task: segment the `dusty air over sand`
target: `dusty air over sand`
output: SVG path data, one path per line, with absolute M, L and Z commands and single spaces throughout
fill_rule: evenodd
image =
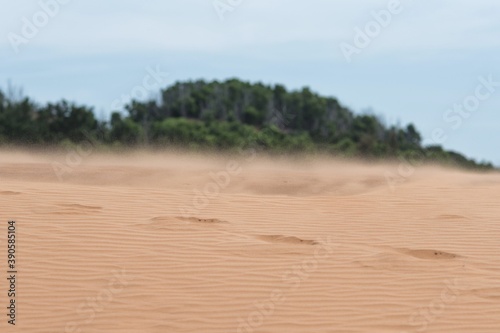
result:
M 496 173 L 476 173 L 430 166 L 417 168 L 413 174 L 393 188 L 387 184 L 386 172 L 397 169 L 397 164 L 350 162 L 320 157 L 271 159 L 264 156 L 221 156 L 168 153 L 135 152 L 120 155 L 95 153 L 87 156 L 60 180 L 51 165 L 66 158 L 63 153 L 4 151 L 0 154 L 0 214 L 7 234 L 7 221 L 15 219 L 18 250 L 17 321 L 15 328 L 7 326 L 6 319 L 0 323 L 3 332 L 250 332 L 417 332 L 442 333 L 499 332 L 500 294 L 500 260 L 497 255 L 500 236 L 498 196 L 500 189 L 500 175 Z

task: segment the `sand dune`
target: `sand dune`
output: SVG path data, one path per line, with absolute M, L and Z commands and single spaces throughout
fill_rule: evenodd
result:
M 0 283 L 1 332 L 258 332 L 262 333 L 281 332 L 403 333 L 416 332 L 443 333 L 500 332 L 500 236 L 500 174 L 477 174 L 439 168 L 423 167 L 412 170 L 389 187 L 386 173 L 398 174 L 398 165 L 350 163 L 319 158 L 273 160 L 257 156 L 217 157 L 172 154 L 134 153 L 120 156 L 93 154 L 69 163 L 66 155 L 2 151 L 0 155 L 0 192 L 1 248 L 5 249 L 8 220 L 16 219 L 18 236 L 17 326 L 7 325 L 7 284 Z M 2 250 L 2 272 L 7 252 Z

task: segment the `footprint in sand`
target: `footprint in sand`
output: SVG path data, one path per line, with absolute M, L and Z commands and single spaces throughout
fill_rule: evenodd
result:
M 414 257 L 419 259 L 428 260 L 439 260 L 448 259 L 448 260 L 457 258 L 459 256 L 455 254 L 437 250 L 429 250 L 421 249 L 423 250 L 403 249 L 397 249 L 398 252 Z
M 411 269 L 415 266 L 415 262 L 408 257 L 412 257 L 421 260 L 430 261 L 443 260 L 452 262 L 450 261 L 461 256 L 455 254 L 437 250 L 416 249 L 396 248 L 385 248 L 385 251 L 360 260 L 354 261 L 364 267 L 375 269 L 388 269 L 392 270 L 397 269 Z
M 103 209 L 99 206 L 95 206 L 76 204 L 59 204 L 58 207 L 62 208 L 62 210 L 53 212 L 50 212 L 57 215 L 74 214 L 84 214 L 95 213 Z
M 100 210 L 103 208 L 99 206 L 95 206 L 76 204 L 62 204 L 58 206 L 64 207 L 77 209 L 84 210 Z
M 210 224 L 227 223 L 227 222 L 222 220 L 216 219 L 210 219 L 194 217 L 187 217 L 189 218 L 183 217 L 176 217 L 176 219 L 184 221 L 184 222 L 195 223 Z
M 0 191 L 0 195 L 18 195 L 22 194 L 20 192 L 10 191 Z
M 292 236 L 276 235 L 258 235 L 260 236 L 255 236 L 259 239 L 263 240 L 267 242 L 276 243 L 296 244 L 311 245 L 315 245 L 319 244 L 319 243 L 313 240 L 307 240 Z
M 177 228 L 184 225 L 212 226 L 216 226 L 227 223 L 229 222 L 213 218 L 209 219 L 207 218 L 191 217 L 167 216 L 158 216 L 151 218 L 147 224 L 141 223 L 141 225 L 148 225 L 146 226 L 159 229 L 170 228 L 170 227 Z
M 437 215 L 437 219 L 444 220 L 460 220 L 467 219 L 467 217 L 461 215 L 447 214 L 443 214 L 438 216 Z

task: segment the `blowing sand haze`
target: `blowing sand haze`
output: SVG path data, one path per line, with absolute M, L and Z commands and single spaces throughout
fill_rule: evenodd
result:
M 0 15 L 0 251 L 0 333 L 500 333 L 500 143 L 499 1 L 325 0 L 301 1 L 277 0 L 148 0 L 40 0 L 32 1 L 4 1 Z
M 6 282 L 1 283 L 2 332 L 261 332 L 320 332 L 441 333 L 500 332 L 500 260 L 498 253 L 500 234 L 498 195 L 500 190 L 500 176 L 496 173 L 477 174 L 424 166 L 391 190 L 384 175 L 398 166 L 388 164 L 368 165 L 324 159 L 293 160 L 249 159 L 168 154 L 137 153 L 121 157 L 92 154 L 58 180 L 53 168 L 54 162 L 64 161 L 63 155 L 4 152 L 0 154 L 0 217 L 2 221 L 2 263 L 6 260 L 7 221 L 15 219 L 17 236 L 17 326 L 7 326 Z

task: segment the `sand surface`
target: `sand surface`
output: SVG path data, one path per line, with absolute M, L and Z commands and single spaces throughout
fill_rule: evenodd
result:
M 236 159 L 167 154 L 132 154 L 121 157 L 92 154 L 80 159 L 66 155 L 1 152 L 0 157 L 0 277 L 0 332 L 194 332 L 213 333 L 236 332 L 285 333 L 304 332 L 451 333 L 500 333 L 500 176 L 496 174 L 476 174 L 430 167 L 402 171 L 403 177 L 388 185 L 386 174 L 398 175 L 398 165 L 348 163 L 324 159 L 275 161 L 247 154 Z M 14 328 L 7 326 L 6 241 L 8 219 L 17 221 L 17 324 Z

